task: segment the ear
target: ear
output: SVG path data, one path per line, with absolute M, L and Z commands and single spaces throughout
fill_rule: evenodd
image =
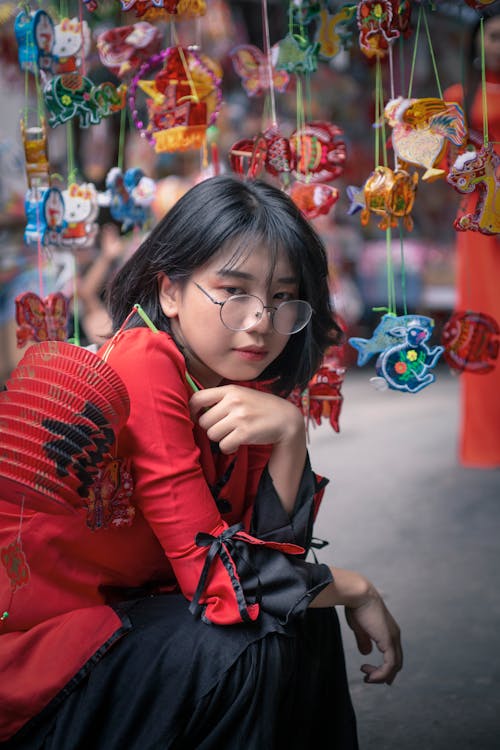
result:
M 173 282 L 164 272 L 158 273 L 158 289 L 160 305 L 164 314 L 169 318 L 173 318 L 177 316 L 178 312 L 178 302 L 180 290 L 178 282 Z

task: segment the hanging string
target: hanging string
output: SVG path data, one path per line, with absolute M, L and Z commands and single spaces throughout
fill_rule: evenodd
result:
M 379 86 L 380 65 L 378 57 L 375 72 L 375 122 L 374 126 L 375 140 L 375 146 L 374 150 L 375 154 L 375 168 L 379 167 L 380 154 L 379 143 L 380 135 L 379 131 L 380 127 L 380 119 L 379 106 L 380 100 L 378 92 Z
M 80 332 L 79 309 L 79 305 L 77 269 L 76 255 L 73 252 L 72 256 L 73 262 L 73 325 L 74 329 L 73 336 L 73 343 L 78 346 L 80 346 Z
M 403 232 L 401 222 L 399 224 L 400 248 L 401 276 L 401 284 L 402 300 L 404 316 L 408 314 L 407 306 L 406 285 L 406 272 L 404 251 Z
M 486 148 L 489 142 L 488 127 L 488 105 L 487 101 L 486 78 L 485 56 L 484 41 L 484 18 L 481 16 L 480 23 L 480 33 L 481 55 L 481 76 L 482 98 L 483 122 L 483 139 L 484 147 Z
M 442 90 L 439 78 L 435 56 L 431 39 L 430 32 L 428 24 L 427 17 L 424 6 L 422 5 L 424 22 L 426 30 L 427 39 L 435 77 L 439 95 L 439 99 L 443 98 Z
M 393 45 L 389 43 L 389 61 L 390 83 L 390 98 L 393 99 L 395 98 L 395 86 L 394 77 L 393 54 Z
M 411 98 L 413 82 L 414 73 L 416 64 L 416 58 L 418 46 L 420 31 L 421 21 L 423 9 L 423 5 L 420 5 L 417 22 L 417 25 L 415 33 L 415 39 L 412 60 L 407 98 Z
M 76 181 L 76 177 L 77 171 L 75 166 L 74 155 L 73 123 L 73 119 L 69 119 L 66 124 L 67 153 L 68 171 L 67 177 L 68 185 Z
M 124 152 L 125 134 L 127 113 L 128 107 L 123 107 L 120 112 L 119 144 L 118 145 L 118 168 L 123 171 L 124 165 Z
M 387 287 L 388 313 L 396 315 L 396 304 L 395 283 L 393 262 L 392 255 L 392 232 L 390 224 L 386 230 L 386 253 L 387 275 Z
M 81 46 L 81 52 L 82 50 L 81 59 L 81 65 L 82 75 L 86 76 L 85 42 L 84 29 L 83 8 L 83 4 L 81 0 L 79 2 L 79 20 L 80 24 Z
M 271 128 L 277 128 L 277 122 L 275 96 L 273 76 L 272 73 L 272 66 L 270 42 L 270 36 L 268 18 L 267 0 L 262 0 L 262 17 L 264 54 L 266 61 L 266 70 L 268 78 L 270 104 L 271 110 Z

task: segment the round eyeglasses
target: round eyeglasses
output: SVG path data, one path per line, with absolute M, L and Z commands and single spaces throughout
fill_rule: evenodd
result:
M 231 296 L 222 302 L 216 300 L 196 282 L 193 282 L 200 291 L 204 293 L 211 302 L 220 306 L 220 318 L 225 327 L 234 331 L 245 331 L 258 324 L 266 310 L 269 312 L 272 325 L 275 331 L 283 335 L 290 335 L 298 332 L 307 326 L 312 316 L 312 307 L 307 301 L 299 300 L 291 300 L 280 303 L 277 307 L 264 305 L 261 299 L 254 295 L 244 294 Z

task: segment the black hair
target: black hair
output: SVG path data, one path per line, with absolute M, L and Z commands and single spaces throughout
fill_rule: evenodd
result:
M 341 343 L 342 331 L 334 319 L 330 301 L 327 259 L 322 240 L 288 195 L 278 188 L 263 181 L 244 181 L 235 176 L 216 176 L 202 181 L 186 192 L 161 220 L 114 278 L 108 292 L 108 305 L 115 333 L 121 327 L 136 303 L 140 305 L 158 329 L 171 333 L 170 322 L 160 307 L 158 275 L 162 272 L 172 280 L 187 281 L 195 270 L 206 263 L 225 246 L 235 247 L 233 261 L 249 252 L 259 243 L 269 249 L 272 264 L 276 262 L 278 252 L 283 250 L 299 279 L 299 297 L 310 302 L 314 312 L 310 324 L 300 332 L 291 336 L 283 352 L 260 376 L 258 380 L 272 380 L 273 392 L 287 394 L 295 387 L 304 388 L 318 367 L 327 347 Z M 127 328 L 146 325 L 137 313 L 127 321 Z

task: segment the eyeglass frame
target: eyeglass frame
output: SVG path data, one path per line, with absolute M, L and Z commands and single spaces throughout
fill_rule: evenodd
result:
M 265 305 L 263 301 L 256 295 L 246 293 L 243 295 L 232 295 L 223 301 L 215 300 L 206 290 L 193 280 L 196 287 L 213 303 L 219 306 L 219 313 L 222 324 L 229 330 L 236 331 L 244 331 L 249 330 L 260 322 L 266 310 L 270 310 L 271 325 L 274 331 L 280 335 L 293 335 L 303 330 L 309 323 L 314 312 L 312 307 L 308 301 L 304 300 L 285 300 L 277 306 L 273 306 Z M 245 328 L 234 329 L 229 327 L 224 321 L 222 317 L 222 309 L 225 304 L 233 298 L 237 298 L 242 296 L 253 297 L 259 301 L 262 306 L 262 313 L 260 318 L 253 324 Z M 287 334 L 283 334 L 274 327 L 274 314 L 278 311 L 280 307 L 288 302 L 295 302 L 297 301 L 306 304 L 310 310 L 310 316 L 306 323 L 296 331 L 291 332 Z

